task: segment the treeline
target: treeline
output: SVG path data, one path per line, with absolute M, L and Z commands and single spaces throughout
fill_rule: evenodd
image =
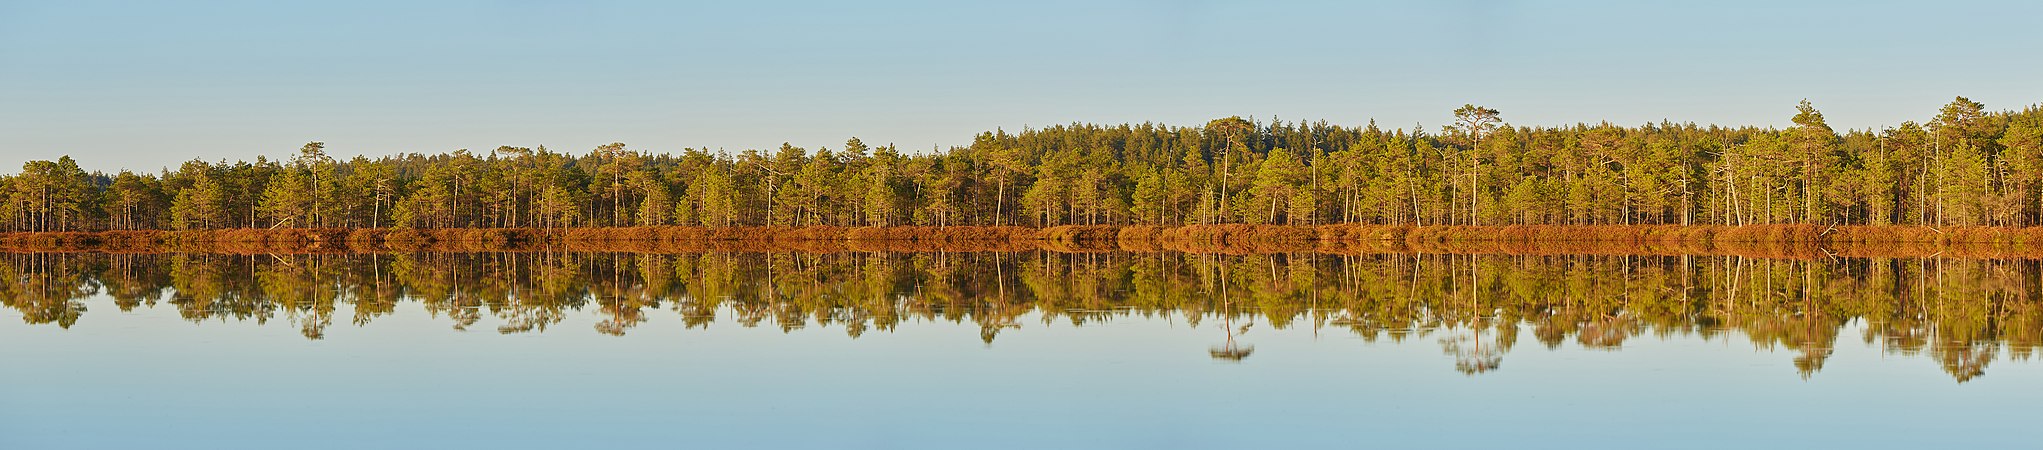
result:
M 17 310 L 28 323 L 68 326 L 101 314 L 87 308 L 172 308 L 188 321 L 284 322 L 314 340 L 396 314 L 408 302 L 458 329 L 492 329 L 504 334 L 548 331 L 583 316 L 601 333 L 622 335 L 654 319 L 691 329 L 725 321 L 748 327 L 836 329 L 852 337 L 933 322 L 976 324 L 985 343 L 1029 323 L 1086 325 L 1140 317 L 1179 316 L 1194 326 L 1210 320 L 1215 344 L 1243 324 L 1348 332 L 1364 339 L 1421 344 L 1438 339 L 1464 372 L 1494 371 L 1510 350 L 1522 345 L 1619 349 L 1639 338 L 1680 334 L 1749 341 L 1759 349 L 1781 349 L 1803 376 L 1814 375 L 1836 348 L 1857 339 L 1894 354 L 1929 356 L 1960 382 L 1982 375 L 1995 360 L 2035 358 L 2043 339 L 2043 262 L 1939 259 L 1827 258 L 1804 260 L 1683 256 L 1255 255 L 1010 253 L 654 254 L 531 252 L 288 255 L 122 254 L 0 254 L 0 307 Z M 1249 355 L 1241 348 L 1221 348 L 1213 357 L 1235 359 Z
M 1834 131 L 1806 100 L 1787 129 L 1707 126 L 1667 122 L 1628 127 L 1608 123 L 1543 128 L 1505 125 L 1499 111 L 1470 105 L 1455 111 L 1456 122 L 1437 131 L 1225 118 L 1196 127 L 1081 124 L 977 135 L 972 144 L 920 154 L 850 140 L 836 149 L 783 146 L 776 150 L 651 152 L 613 142 L 580 155 L 526 147 L 341 160 L 328 156 L 322 143 L 308 143 L 289 161 L 191 162 L 155 173 L 83 171 L 72 158 L 28 162 L 17 175 L 0 177 L 0 231 L 193 230 L 236 228 L 570 228 L 648 226 L 988 226 L 1258 224 L 1514 225 L 1753 224 L 2043 226 L 2043 108 L 1996 112 L 1960 96 L 1927 121 L 1873 130 Z

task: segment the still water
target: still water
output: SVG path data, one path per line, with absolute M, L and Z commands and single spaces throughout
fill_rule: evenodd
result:
M 1036 253 L 644 254 L 511 253 L 280 255 L 0 254 L 0 379 L 0 448 L 1073 448 L 1348 447 L 1899 448 L 2034 445 L 2035 406 L 2043 401 L 2043 367 L 2033 360 L 2043 337 L 2043 267 L 2033 260 L 1829 258 L 1802 260 L 1725 257 Z

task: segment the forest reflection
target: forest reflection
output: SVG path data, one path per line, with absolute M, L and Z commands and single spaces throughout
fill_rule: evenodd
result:
M 1407 254 L 1347 255 L 1308 253 L 1245 255 L 1030 251 L 963 253 L 413 253 L 278 255 L 157 254 L 0 254 L 0 300 L 31 323 L 70 327 L 87 314 L 86 298 L 106 296 L 122 311 L 168 306 L 193 323 L 222 320 L 289 323 L 311 340 L 326 337 L 337 321 L 361 325 L 394 313 L 401 302 L 414 302 L 463 331 L 490 317 L 500 334 L 543 332 L 574 314 L 597 314 L 596 332 L 622 336 L 657 314 L 673 314 L 688 328 L 706 327 L 722 316 L 746 327 L 837 327 L 853 338 L 923 320 L 977 324 L 986 343 L 1027 322 L 1089 325 L 1127 317 L 1169 317 L 1217 325 L 1210 357 L 1240 363 L 1255 353 L 1246 334 L 1257 327 L 1347 332 L 1368 341 L 1439 345 L 1467 375 L 1497 370 L 1525 335 L 1546 348 L 1620 349 L 1632 338 L 1685 336 L 1748 340 L 1760 349 L 1785 349 L 1804 378 L 1818 372 L 1848 329 L 1862 329 L 1861 341 L 1893 354 L 1929 357 L 1960 383 L 1982 375 L 1996 359 L 2030 359 L 2043 341 L 2043 267 L 2037 260 L 1840 258 L 1765 259 L 1730 256 L 1556 256 Z

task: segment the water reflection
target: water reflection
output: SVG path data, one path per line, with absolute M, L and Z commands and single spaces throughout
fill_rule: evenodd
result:
M 1863 328 L 1862 341 L 1896 355 L 1931 358 L 1960 383 L 1983 375 L 1995 360 L 2031 358 L 2043 338 L 2043 309 L 2038 308 L 2043 269 L 2036 260 L 1843 258 L 1803 260 L 1686 256 L 1557 256 L 1102 253 L 1017 252 L 1013 253 L 462 253 L 274 255 L 142 254 L 8 254 L 0 257 L 0 300 L 28 323 L 68 327 L 87 319 L 87 298 L 105 295 L 119 309 L 170 307 L 189 321 L 284 321 L 312 340 L 329 336 L 337 320 L 359 326 L 393 313 L 400 302 L 416 302 L 455 330 L 467 330 L 489 317 L 501 334 L 544 332 L 573 314 L 597 314 L 596 332 L 624 337 L 654 314 L 674 314 L 688 328 L 707 327 L 724 312 L 742 327 L 840 327 L 850 338 L 920 320 L 977 324 L 987 345 L 1027 320 L 1083 326 L 1128 317 L 1181 317 L 1193 325 L 1216 320 L 1223 341 L 1207 349 L 1214 360 L 1242 362 L 1257 350 L 1244 337 L 1259 324 L 1278 330 L 1304 325 L 1316 332 L 1343 332 L 1373 342 L 1433 338 L 1463 374 L 1498 371 L 1524 331 L 1547 349 L 1573 342 L 1585 348 L 1617 350 L 1639 336 L 1747 339 L 1759 349 L 1790 351 L 1793 366 L 1805 379 L 1819 372 L 1846 329 Z

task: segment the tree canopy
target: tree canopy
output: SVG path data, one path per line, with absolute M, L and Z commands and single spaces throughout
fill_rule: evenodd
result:
M 539 146 L 336 160 L 319 141 L 307 144 L 289 161 L 194 161 L 155 173 L 86 173 L 72 158 L 26 162 L 19 173 L 0 177 L 0 231 L 45 231 L 294 227 L 505 227 L 831 225 L 1289 224 L 1780 224 L 2043 225 L 2043 110 L 2000 111 L 1959 96 L 1927 122 L 1839 132 L 1807 100 L 1796 106 L 1789 129 L 1665 122 L 1626 126 L 1605 123 L 1550 127 L 1510 126 L 1501 111 L 1471 104 L 1455 110 L 1455 122 L 1433 131 L 1227 117 L 1198 126 L 1075 124 L 978 134 L 970 144 L 922 153 L 850 139 L 841 147 L 808 149 L 785 143 L 773 151 L 651 150 L 611 142 L 576 156 Z

